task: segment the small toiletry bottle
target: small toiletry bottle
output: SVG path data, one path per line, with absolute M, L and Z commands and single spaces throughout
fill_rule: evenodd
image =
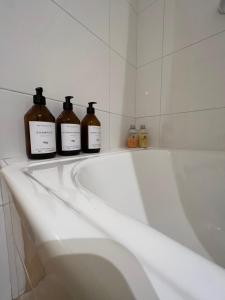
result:
M 40 87 L 36 89 L 36 95 L 33 96 L 33 100 L 34 104 L 30 110 L 25 114 L 24 119 L 25 128 L 26 146 L 26 150 L 28 158 L 33 159 L 42 159 L 53 158 L 56 154 L 56 147 L 55 124 L 55 119 L 46 106 L 46 99 L 42 94 L 44 90 Z
M 70 102 L 73 97 L 71 96 L 67 96 L 65 97 L 65 101 L 63 104 L 63 111 L 59 116 L 56 121 L 57 137 L 57 150 L 58 154 L 65 156 L 75 155 L 79 154 L 81 149 L 80 126 L 80 121 L 73 111 L 73 104 Z
M 101 144 L 101 124 L 95 115 L 95 110 L 92 104 L 96 104 L 96 102 L 89 102 L 89 106 L 87 108 L 87 114 L 84 118 L 81 123 L 81 137 L 82 151 L 85 153 L 96 153 L 100 152 Z
M 149 135 L 147 130 L 145 126 L 146 125 L 141 125 L 138 133 L 139 137 L 139 147 L 142 148 L 148 148 L 149 146 Z
M 138 146 L 138 133 L 136 129 L 135 125 L 131 125 L 128 133 L 127 146 L 129 148 L 137 148 Z

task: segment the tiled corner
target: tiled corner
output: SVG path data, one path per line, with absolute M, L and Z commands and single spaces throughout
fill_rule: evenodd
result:
M 111 39 L 110 43 L 111 47 L 115 50 L 122 56 L 127 59 L 130 63 L 136 66 L 136 23 L 137 21 L 136 14 L 132 8 L 126 0 L 111 0 L 110 31 Z
M 137 37 L 137 66 L 141 66 L 154 60 L 162 56 L 162 52 L 163 30 L 163 18 L 164 0 L 158 0 L 144 10 L 142 13 L 138 14 Z
M 218 8 L 219 0 L 208 0 L 210 1 L 202 0 L 165 0 L 165 31 L 164 54 L 167 54 L 182 48 L 223 30 L 225 30 L 225 20 L 224 16 L 218 13 Z
M 61 6 L 74 17 L 74 18 L 78 20 L 87 27 L 98 36 L 106 42 L 109 43 L 109 4 L 110 0 L 54 0 Z
M 111 59 L 110 92 L 110 112 L 111 112 L 134 117 L 135 113 L 135 104 L 136 82 L 136 69 L 129 64 L 122 58 L 117 54 L 111 50 Z
M 137 73 L 137 92 L 136 97 L 137 101 L 136 110 L 136 117 L 145 116 L 150 116 L 160 114 L 160 102 L 161 80 L 161 66 L 162 62 L 161 59 L 152 63 L 140 68 L 138 68 Z
M 135 124 L 135 120 L 134 118 L 119 116 L 121 115 L 111 114 L 110 115 L 110 147 L 111 149 L 122 148 L 126 147 L 126 144 L 128 133 L 129 128 L 131 124 Z
M 168 113 L 191 111 L 201 109 L 221 107 L 225 106 L 225 85 L 223 79 L 225 76 L 225 32 L 194 45 L 174 54 L 164 58 L 163 70 L 162 103 L 162 113 Z
M 217 109 L 215 110 L 208 110 L 196 112 L 184 113 L 166 116 L 161 116 L 160 141 L 160 145 L 171 148 L 199 149 L 202 150 L 225 150 L 225 109 Z
M 136 125 L 137 129 L 139 129 L 141 125 L 145 125 L 148 131 L 149 135 L 149 143 L 151 147 L 158 147 L 159 145 L 159 130 L 160 120 L 160 116 L 157 116 L 153 117 L 149 117 L 137 118 L 136 121 Z

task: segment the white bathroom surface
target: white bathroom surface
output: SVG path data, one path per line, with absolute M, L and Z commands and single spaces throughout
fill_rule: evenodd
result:
M 135 299 L 158 299 L 173 300 L 184 299 L 221 300 L 225 298 L 225 278 L 223 250 L 224 226 L 222 215 L 223 206 L 221 200 L 225 194 L 223 182 L 225 175 L 225 152 L 180 151 L 158 150 L 150 150 L 122 151 L 114 153 L 105 153 L 92 156 L 81 156 L 74 158 L 58 158 L 47 161 L 36 162 L 8 160 L 8 166 L 3 169 L 2 173 L 14 197 L 18 212 L 25 219 L 37 247 L 56 241 L 64 245 L 59 251 L 57 246 L 46 254 L 45 260 L 55 252 L 74 253 L 74 248 L 67 248 L 62 241 L 88 239 L 98 239 L 114 241 L 118 246 L 106 247 L 100 251 L 91 245 L 87 251 L 110 258 L 110 251 L 114 250 L 121 259 L 112 261 L 126 280 Z M 215 237 L 212 244 L 210 233 L 214 231 Z M 215 205 L 211 201 L 213 196 Z

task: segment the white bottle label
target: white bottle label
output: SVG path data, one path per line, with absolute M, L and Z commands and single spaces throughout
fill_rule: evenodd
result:
M 91 149 L 97 149 L 101 148 L 101 127 L 99 126 L 88 126 L 88 148 Z
M 29 124 L 30 133 L 31 151 L 32 154 L 43 154 L 52 153 L 56 152 L 56 146 L 55 127 L 55 123 L 51 122 L 46 122 L 30 121 Z
M 79 150 L 81 149 L 80 134 L 80 125 L 78 124 L 61 124 L 61 135 L 62 147 L 62 151 L 70 151 Z

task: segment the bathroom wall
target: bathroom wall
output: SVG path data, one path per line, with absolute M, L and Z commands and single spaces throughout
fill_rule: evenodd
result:
M 47 0 L 24 0 L 20 1 L 12 0 L 0 0 L 0 37 L 1 41 L 0 54 L 0 97 L 2 105 L 0 112 L 0 140 L 5 142 L 0 146 L 0 158 L 24 154 L 23 114 L 32 104 L 32 95 L 36 86 L 43 86 L 45 94 L 48 99 L 48 106 L 56 117 L 62 109 L 61 101 L 63 101 L 65 95 L 74 95 L 75 109 L 81 119 L 84 115 L 87 102 L 94 100 L 98 102 L 97 113 L 102 123 L 103 131 L 103 149 L 116 148 L 124 145 L 123 139 L 128 126 L 134 120 L 135 110 L 136 56 L 136 20 L 135 1 L 131 0 L 83 0 Z
M 26 111 L 31 107 L 34 88 L 38 86 L 43 86 L 49 109 L 56 116 L 61 112 L 64 95 L 74 95 L 75 110 L 81 119 L 85 114 L 87 102 L 98 101 L 96 113 L 102 124 L 102 143 L 103 149 L 112 149 L 124 146 L 129 125 L 135 122 L 136 72 L 137 45 L 136 40 L 137 19 L 136 0 L 0 0 L 0 38 L 1 42 L 0 53 L 0 101 L 1 105 L 0 114 L 0 159 L 5 158 L 25 155 L 25 148 L 23 118 Z M 21 277 L 13 269 L 13 262 L 17 260 L 9 248 L 9 254 L 12 291 L 10 289 L 8 276 L 6 244 L 1 242 L 5 240 L 5 225 L 3 221 L 3 209 L 8 212 L 8 204 L 0 202 L 0 286 L 1 296 L 6 300 L 11 299 L 11 292 L 14 297 L 18 297 L 17 279 Z
M 159 146 L 177 148 L 225 150 L 225 86 L 224 82 L 225 74 L 225 15 L 220 15 L 217 11 L 219 0 L 138 0 L 138 21 L 137 88 L 136 120 L 137 126 L 144 122 L 149 127 L 153 146 Z

